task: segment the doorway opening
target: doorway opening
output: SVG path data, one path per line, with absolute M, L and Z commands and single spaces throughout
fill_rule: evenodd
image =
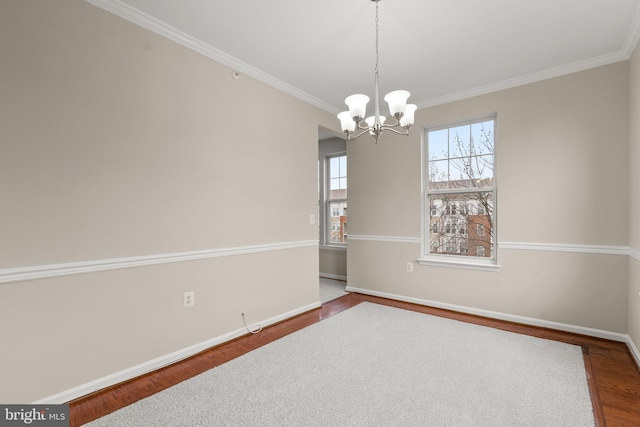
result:
M 320 302 L 324 303 L 346 294 L 347 270 L 347 251 L 348 229 L 347 211 L 348 203 L 348 163 L 346 142 L 344 138 L 336 136 L 332 131 L 319 127 L 318 134 L 318 216 L 319 260 L 319 272 Z

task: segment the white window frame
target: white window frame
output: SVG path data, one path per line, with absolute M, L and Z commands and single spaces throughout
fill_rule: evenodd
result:
M 325 223 L 323 239 L 324 246 L 330 246 L 342 248 L 346 248 L 347 242 L 331 242 L 332 220 L 331 203 L 335 203 L 348 202 L 348 198 L 336 198 L 334 199 L 330 198 L 330 193 L 331 189 L 330 182 L 331 178 L 330 169 L 330 162 L 332 158 L 345 157 L 348 163 L 347 152 L 336 152 L 334 153 L 326 154 L 324 162 L 324 213 Z M 348 171 L 346 176 L 347 180 L 347 192 L 348 190 Z
M 497 114 L 492 114 L 471 119 L 458 121 L 437 126 L 423 128 L 422 139 L 422 163 L 421 167 L 422 177 L 421 228 L 422 232 L 421 245 L 421 255 L 417 261 L 422 265 L 491 271 L 499 271 L 498 256 L 497 223 L 498 212 L 497 205 L 497 152 L 496 148 L 498 144 L 496 140 Z M 493 187 L 483 187 L 483 191 L 492 191 L 493 205 L 493 246 L 491 258 L 462 255 L 437 254 L 431 253 L 430 240 L 430 232 L 432 225 L 429 220 L 431 210 L 430 195 L 438 193 L 429 189 L 429 163 L 428 136 L 429 132 L 444 129 L 448 129 L 475 123 L 484 122 L 492 119 L 494 123 L 493 148 Z M 461 190 L 449 190 L 443 194 L 463 193 L 468 192 L 468 188 Z M 465 208 L 470 211 L 470 206 Z

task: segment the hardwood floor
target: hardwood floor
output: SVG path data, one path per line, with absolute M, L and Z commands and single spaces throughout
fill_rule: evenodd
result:
M 247 335 L 205 351 L 185 360 L 145 375 L 100 391 L 70 402 L 70 426 L 78 426 L 110 413 L 246 353 L 259 347 L 356 305 L 364 301 L 387 305 L 448 318 L 542 338 L 560 341 L 582 346 L 597 426 L 640 426 L 640 371 L 625 344 L 607 340 L 543 328 L 524 325 L 376 297 L 352 293 L 324 305 L 320 308 L 264 329 L 260 334 Z

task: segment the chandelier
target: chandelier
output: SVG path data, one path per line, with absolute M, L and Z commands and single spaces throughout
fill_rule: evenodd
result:
M 388 104 L 392 122 L 385 125 L 386 117 L 380 115 L 379 102 L 379 74 L 378 70 L 379 56 L 378 48 L 379 36 L 379 25 L 378 20 L 380 0 L 370 0 L 376 3 L 376 14 L 375 18 L 376 30 L 375 48 L 376 56 L 375 68 L 374 107 L 374 115 L 366 118 L 366 104 L 370 101 L 369 97 L 363 94 L 355 94 L 346 98 L 345 102 L 350 110 L 341 112 L 337 116 L 341 123 L 342 130 L 346 135 L 348 140 L 355 139 L 368 132 L 373 137 L 376 144 L 385 129 L 401 135 L 408 135 L 410 127 L 414 124 L 414 113 L 417 108 L 416 105 L 406 103 L 410 95 L 407 90 L 397 90 L 389 93 L 383 98 Z M 360 133 L 353 135 L 357 129 Z

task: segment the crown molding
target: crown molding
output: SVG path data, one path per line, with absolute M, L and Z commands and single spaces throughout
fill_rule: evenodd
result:
M 617 62 L 628 60 L 630 56 L 624 49 L 617 52 L 549 69 L 494 83 L 465 90 L 429 99 L 416 103 L 418 109 L 422 109 L 491 93 L 557 77 Z
M 84 0 L 87 2 L 153 32 L 158 34 L 220 63 L 234 70 L 251 77 L 294 97 L 332 114 L 336 114 L 340 111 L 336 107 L 317 98 L 250 65 L 167 24 L 118 0 Z
M 332 114 L 337 114 L 340 109 L 258 69 L 175 28 L 118 0 L 84 0 L 89 3 L 182 45 L 233 69 L 256 79 L 270 86 Z M 635 13 L 633 21 L 623 47 L 620 51 L 598 57 L 585 60 L 502 81 L 416 102 L 418 109 L 431 107 L 536 82 L 629 59 L 640 38 L 640 5 Z
M 637 45 L 640 38 L 640 4 L 636 10 L 636 11 L 623 48 L 623 50 L 628 60 L 632 55 L 634 50 Z

